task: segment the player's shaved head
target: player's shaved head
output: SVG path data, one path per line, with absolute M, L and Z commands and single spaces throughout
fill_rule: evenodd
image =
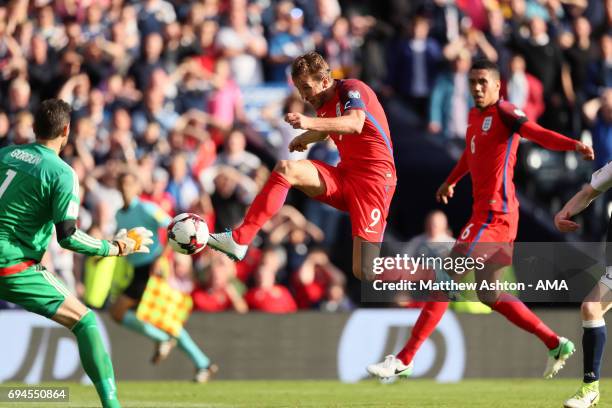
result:
M 299 78 L 304 76 L 311 77 L 321 82 L 324 78 L 331 79 L 331 71 L 328 64 L 320 54 L 316 52 L 310 52 L 296 58 L 293 63 L 291 73 L 293 79 Z
M 69 104 L 62 100 L 58 99 L 49 99 L 42 102 L 40 107 L 35 115 L 33 129 L 37 139 L 49 140 L 62 136 L 64 131 L 65 127 L 69 125 L 70 121 L 71 108 Z
M 486 70 L 491 74 L 493 78 L 499 80 L 500 78 L 500 73 L 499 68 L 496 63 L 486 59 L 478 59 L 473 62 L 470 70 Z

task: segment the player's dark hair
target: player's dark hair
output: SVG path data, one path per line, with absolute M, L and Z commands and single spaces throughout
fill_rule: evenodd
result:
M 58 99 L 48 99 L 43 101 L 35 115 L 33 129 L 37 139 L 42 139 L 47 140 L 54 139 L 62 135 L 64 127 L 68 125 L 70 121 L 71 108 L 69 104 L 62 100 Z
M 470 70 L 486 70 L 493 74 L 496 79 L 500 79 L 500 73 L 499 68 L 497 64 L 489 60 L 485 59 L 476 59 L 472 64 Z
M 318 53 L 313 51 L 300 56 L 293 61 L 291 69 L 291 74 L 294 79 L 305 75 L 309 77 L 312 77 L 321 82 L 325 78 L 331 78 L 331 71 L 328 64 L 322 56 Z

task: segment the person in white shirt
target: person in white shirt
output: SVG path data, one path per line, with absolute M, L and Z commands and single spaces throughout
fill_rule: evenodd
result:
M 582 325 L 584 330 L 582 339 L 584 359 L 584 372 L 583 383 L 575 395 L 566 401 L 564 406 L 568 408 L 585 408 L 595 406 L 599 401 L 599 379 L 601 363 L 606 341 L 606 331 L 604 315 L 612 306 L 612 248 L 606 248 L 606 269 L 604 274 L 596 285 L 586 297 L 581 306 Z M 581 226 L 570 218 L 582 212 L 593 200 L 612 187 L 612 161 L 604 166 L 592 175 L 591 183 L 587 184 L 567 202 L 555 217 L 555 225 L 560 232 L 574 232 Z M 609 246 L 612 241 L 612 220 L 608 226 L 607 242 Z

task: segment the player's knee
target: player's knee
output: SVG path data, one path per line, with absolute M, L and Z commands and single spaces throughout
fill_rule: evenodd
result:
M 279 160 L 273 170 L 283 175 L 290 183 L 295 177 L 296 164 L 295 161 L 287 160 Z
M 478 293 L 477 291 L 477 296 L 480 302 L 490 307 L 495 304 L 498 300 L 500 295 L 498 292 L 490 291 L 479 291 Z
M 603 318 L 602 310 L 599 302 L 583 302 L 581 306 L 581 316 L 584 321 L 599 320 Z

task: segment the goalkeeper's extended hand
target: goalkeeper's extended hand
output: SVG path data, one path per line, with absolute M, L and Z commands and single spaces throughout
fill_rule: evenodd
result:
M 119 230 L 112 241 L 114 249 L 116 249 L 116 254 L 112 249 L 109 255 L 126 256 L 135 253 L 149 253 L 150 251 L 148 246 L 154 242 L 151 238 L 153 236 L 153 232 L 143 227 L 137 227 L 129 230 L 123 229 Z

